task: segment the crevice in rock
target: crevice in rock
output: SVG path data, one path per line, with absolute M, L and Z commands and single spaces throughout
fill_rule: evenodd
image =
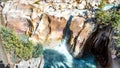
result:
M 34 35 L 38 28 L 41 20 L 42 18 L 43 13 L 39 18 L 39 21 L 36 26 L 34 30 L 33 31 L 31 36 Z
M 70 29 L 70 25 L 73 17 L 74 16 L 70 15 L 69 20 L 68 20 L 66 25 L 63 31 L 63 35 L 62 39 L 65 39 L 67 41 L 64 43 L 68 43 L 68 41 L 70 38 L 71 30 Z
M 70 48 L 70 53 L 73 54 L 74 53 L 77 41 L 78 38 L 80 34 L 85 27 L 85 23 L 84 23 L 82 28 L 78 33 L 76 37 L 74 39 L 74 43 L 73 44 Z M 82 44 L 84 43 L 82 42 L 83 43 L 79 46 L 84 46 Z

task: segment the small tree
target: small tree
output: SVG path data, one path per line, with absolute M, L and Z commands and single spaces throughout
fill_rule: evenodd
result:
M 30 57 L 32 54 L 33 50 L 33 46 L 32 42 L 31 42 L 28 40 L 26 41 L 22 39 L 20 39 L 20 37 L 16 35 L 16 33 L 10 29 L 6 27 L 2 26 L 0 26 L 0 33 L 3 45 L 4 45 L 8 53 L 12 53 L 13 54 L 14 52 L 14 56 L 18 58 L 27 60 L 29 57 L 30 59 Z

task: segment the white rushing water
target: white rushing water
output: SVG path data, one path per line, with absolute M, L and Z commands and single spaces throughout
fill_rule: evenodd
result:
M 82 58 L 78 59 L 74 59 L 73 55 L 72 57 L 71 55 L 68 51 L 65 41 L 66 40 L 63 40 L 60 45 L 55 46 L 53 49 L 45 49 L 44 53 L 44 57 L 45 61 L 44 68 L 97 68 L 96 65 L 96 63 L 93 55 L 89 54 Z
M 48 55 L 45 55 L 45 57 L 49 58 L 49 59 L 51 59 L 51 61 L 53 63 L 53 65 L 51 65 L 51 68 L 58 68 L 61 67 L 61 68 L 72 68 L 72 65 L 73 65 L 73 58 L 70 53 L 68 52 L 65 42 L 63 41 L 60 45 L 55 46 L 52 50 L 51 49 L 50 50 L 48 49 L 48 50 L 46 49 L 48 52 L 45 53 L 49 53 Z M 50 56 L 50 53 L 51 53 L 51 56 Z M 47 67 L 44 67 L 47 68 Z M 49 56 L 50 56 L 50 57 Z M 52 56 L 52 57 L 51 57 Z M 53 62 L 52 61 L 53 61 Z M 58 67 L 57 67 L 58 66 Z

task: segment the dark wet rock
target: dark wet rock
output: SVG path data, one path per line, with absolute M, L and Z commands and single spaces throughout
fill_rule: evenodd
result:
M 111 43 L 112 35 L 111 36 L 112 32 L 111 30 L 113 29 L 108 25 L 108 26 L 103 25 L 99 25 L 99 27 L 98 25 L 96 31 L 92 33 L 90 37 L 88 39 L 86 45 L 85 43 L 86 48 L 92 49 L 91 50 L 92 52 L 96 58 L 96 59 L 100 65 L 101 66 L 107 68 L 107 67 L 111 67 L 112 59 L 111 54 L 108 47 L 112 44 L 109 43 Z

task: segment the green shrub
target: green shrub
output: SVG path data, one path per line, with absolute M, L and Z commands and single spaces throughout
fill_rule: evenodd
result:
M 40 43 L 38 44 L 35 46 L 34 45 L 33 57 L 36 58 L 40 56 L 43 52 L 43 48 L 41 44 Z
M 101 2 L 99 6 L 101 8 L 102 8 L 106 5 L 104 4 L 107 4 L 107 0 L 101 0 Z
M 33 50 L 33 46 L 32 42 L 28 41 L 30 40 L 25 41 L 15 34 L 15 32 L 14 32 L 8 28 L 4 27 L 5 26 L 0 26 L 0 34 L 2 41 L 2 42 L 5 47 L 7 52 L 12 53 L 14 53 L 14 56 L 20 58 L 21 59 L 25 59 L 25 60 L 31 57 L 32 55 Z
M 97 11 L 95 15 L 97 23 L 100 24 L 109 24 L 111 19 L 111 15 L 110 17 L 109 12 L 100 10 L 98 11 Z
M 118 28 L 119 26 L 118 25 L 120 22 L 120 6 L 118 6 L 118 7 L 110 9 L 111 10 L 105 10 L 107 11 L 103 10 L 102 9 L 102 8 L 97 11 L 96 10 L 95 17 L 98 24 L 106 24 L 104 25 L 111 24 L 114 28 Z

